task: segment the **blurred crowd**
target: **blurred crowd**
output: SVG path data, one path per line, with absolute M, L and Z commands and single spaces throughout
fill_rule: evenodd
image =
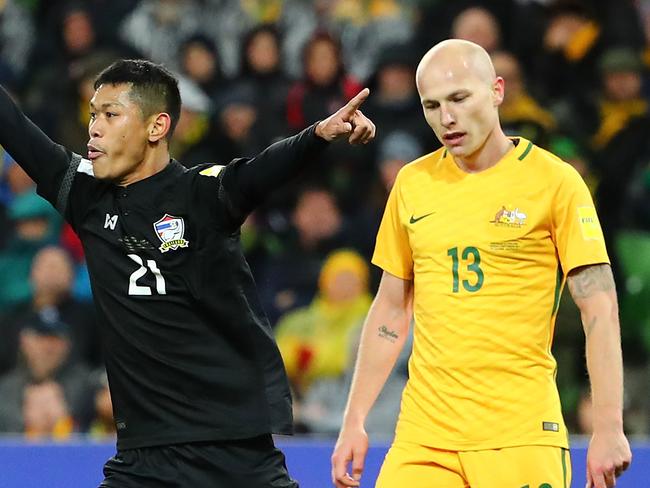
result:
M 610 251 L 619 292 L 626 373 L 627 432 L 648 435 L 650 428 L 649 367 L 650 329 L 650 0 L 363 0 L 0 0 L 0 82 L 48 136 L 82 155 L 86 153 L 88 114 L 94 76 L 116 58 L 144 57 L 164 64 L 179 76 L 183 110 L 171 146 L 172 156 L 187 166 L 206 162 L 225 163 L 238 156 L 253 156 L 269 144 L 306 127 L 340 107 L 363 86 L 371 87 L 371 96 L 362 109 L 377 125 L 377 139 L 363 149 L 333 144 L 313 166 L 252 214 L 242 228 L 241 239 L 284 359 L 296 399 L 296 427 L 301 432 L 335 434 L 339 428 L 361 326 L 379 280 L 379 271 L 369 264 L 386 197 L 401 166 L 440 146 L 422 114 L 413 74 L 421 55 L 436 42 L 449 37 L 472 40 L 490 52 L 498 75 L 505 79 L 506 95 L 499 114 L 507 134 L 520 135 L 555 153 L 578 169 L 594 195 Z M 33 182 L 4 151 L 0 155 L 0 377 L 0 432 L 64 438 L 76 431 L 101 436 L 114 433 L 109 394 L 83 250 L 75 234 L 35 192 Z M 578 313 L 567 294 L 558 316 L 554 352 L 559 364 L 558 383 L 571 433 L 589 434 L 589 401 L 584 361 L 584 339 Z M 407 371 L 407 346 L 368 421 L 368 431 L 391 436 Z

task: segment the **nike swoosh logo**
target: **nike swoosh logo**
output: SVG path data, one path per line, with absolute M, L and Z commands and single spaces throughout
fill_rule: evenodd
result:
M 413 214 L 410 219 L 410 224 L 413 224 L 435 213 L 435 211 L 433 212 L 431 212 L 418 217 L 415 217 Z

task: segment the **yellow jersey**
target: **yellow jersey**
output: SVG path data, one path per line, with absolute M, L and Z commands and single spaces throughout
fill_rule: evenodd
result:
M 528 445 L 568 446 L 568 437 L 562 417 L 555 379 L 556 363 L 551 353 L 555 317 L 567 273 L 578 266 L 609 262 L 599 221 L 588 188 L 573 167 L 523 138 L 513 138 L 515 145 L 497 164 L 479 173 L 465 173 L 455 163 L 452 156 L 443 148 L 410 163 L 401 170 L 390 195 L 378 234 L 373 263 L 394 276 L 414 282 L 414 347 L 409 363 L 409 380 L 404 391 L 396 435 L 405 440 L 441 449 L 472 450 Z

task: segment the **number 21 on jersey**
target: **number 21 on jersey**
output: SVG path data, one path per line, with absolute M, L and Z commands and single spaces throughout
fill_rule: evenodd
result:
M 152 291 L 151 287 L 137 284 L 137 281 L 144 276 L 145 276 L 149 270 L 155 277 L 157 295 L 166 295 L 166 285 L 165 280 L 154 260 L 146 260 L 146 267 L 142 258 L 135 254 L 129 254 L 128 257 L 137 263 L 140 266 L 129 276 L 129 282 L 128 295 L 133 296 L 147 296 L 152 295 Z
M 484 273 L 480 266 L 481 262 L 480 253 L 476 247 L 470 246 L 463 249 L 459 256 L 459 251 L 458 247 L 454 247 L 447 250 L 447 256 L 451 257 L 452 261 L 452 290 L 454 294 L 459 292 L 460 279 L 459 274 L 461 273 L 471 279 L 462 279 L 462 287 L 469 292 L 476 292 L 482 287 L 484 280 Z

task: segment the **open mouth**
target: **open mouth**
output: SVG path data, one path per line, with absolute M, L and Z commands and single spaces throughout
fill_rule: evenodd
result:
M 462 132 L 452 132 L 445 134 L 443 137 L 444 142 L 449 145 L 458 145 L 462 143 L 466 133 Z
M 105 154 L 104 151 L 90 144 L 87 146 L 88 150 L 88 159 L 92 161 L 93 161 Z

